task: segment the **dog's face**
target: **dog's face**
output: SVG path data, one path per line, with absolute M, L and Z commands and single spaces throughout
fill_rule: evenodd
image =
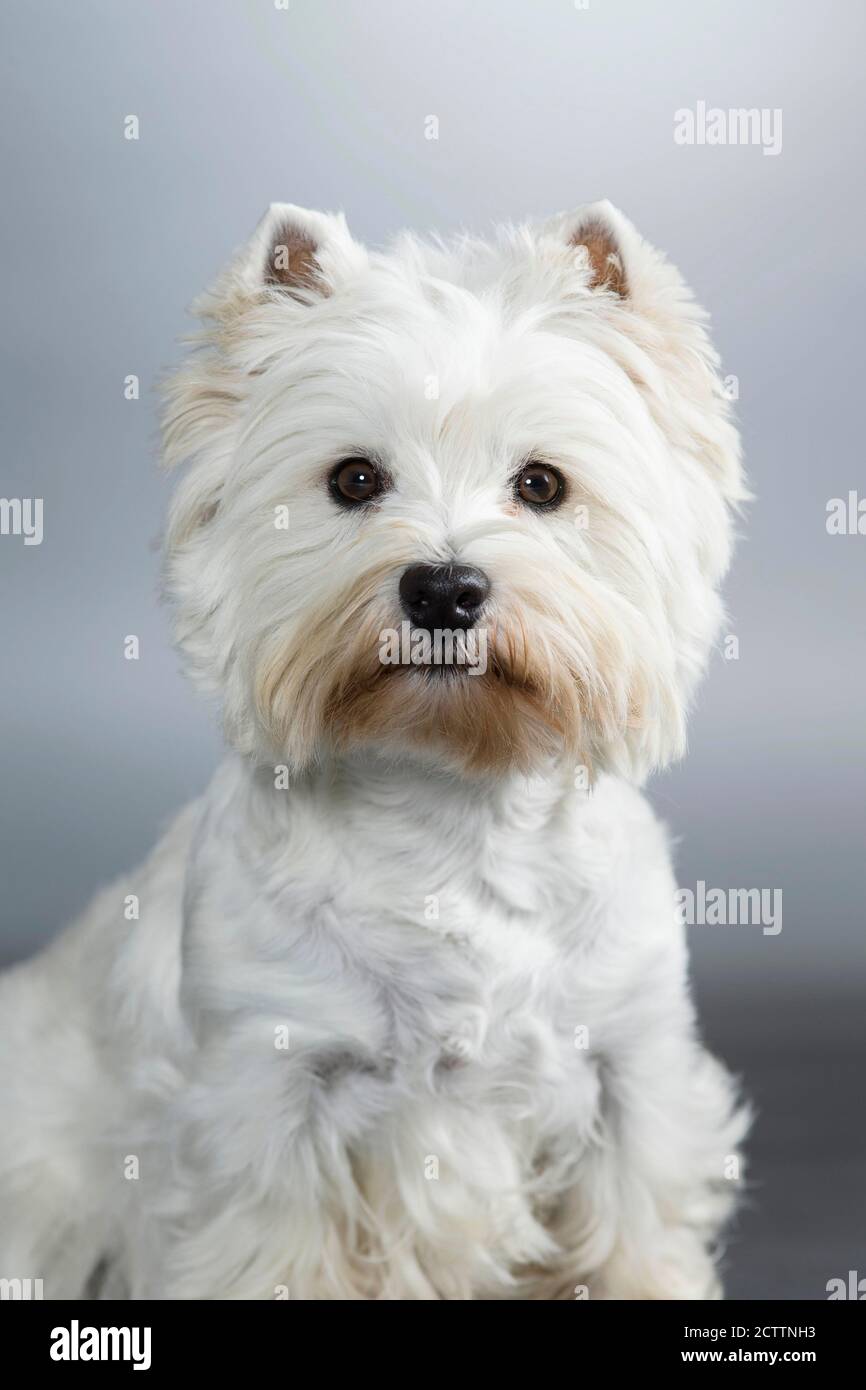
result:
M 199 307 L 211 326 L 205 350 L 173 379 L 165 432 L 168 461 L 193 460 L 175 501 L 169 540 L 169 576 L 179 607 L 178 636 L 195 670 L 222 698 L 230 738 L 245 752 L 298 769 L 331 752 L 371 745 L 403 757 L 433 758 L 468 775 L 510 768 L 529 770 L 552 756 L 640 776 L 681 749 L 687 700 L 720 619 L 716 587 L 729 559 L 731 506 L 742 496 L 737 443 L 700 319 L 678 275 L 605 203 L 533 229 L 503 231 L 494 242 L 428 246 L 405 237 L 387 255 L 370 256 L 350 238 L 342 219 L 275 204 L 248 247 Z

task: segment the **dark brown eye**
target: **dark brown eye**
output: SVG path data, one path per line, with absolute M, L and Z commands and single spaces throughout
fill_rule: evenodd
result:
M 556 470 L 545 464 L 539 463 L 531 463 L 523 468 L 516 480 L 515 489 L 518 496 L 522 501 L 535 506 L 550 506 L 556 504 L 561 498 L 564 486 L 562 477 Z
M 383 479 L 376 467 L 367 458 L 357 457 L 343 460 L 335 467 L 330 476 L 330 488 L 336 500 L 344 505 L 350 505 L 368 502 L 379 495 L 384 489 Z

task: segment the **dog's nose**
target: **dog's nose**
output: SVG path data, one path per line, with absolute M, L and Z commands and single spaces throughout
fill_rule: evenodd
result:
M 486 575 L 476 567 L 461 565 L 435 565 L 420 564 L 409 567 L 402 575 L 399 586 L 399 593 L 404 611 L 416 627 L 432 631 L 436 629 L 466 630 L 472 628 L 490 591 L 490 583 Z

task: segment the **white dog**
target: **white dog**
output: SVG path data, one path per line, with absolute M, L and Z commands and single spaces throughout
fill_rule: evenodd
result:
M 716 589 L 729 561 L 732 513 L 744 496 L 737 442 L 699 311 L 677 272 L 606 202 L 483 241 L 429 244 L 405 235 L 385 254 L 370 254 L 350 236 L 343 218 L 274 204 L 249 245 L 197 307 L 207 325 L 199 350 L 170 383 L 165 461 L 188 466 L 171 513 L 166 559 L 180 645 L 197 679 L 220 700 L 231 751 L 202 800 L 184 810 L 137 873 L 102 892 L 85 916 L 38 958 L 5 976 L 0 999 L 4 1075 L 0 1135 L 0 1277 L 43 1279 L 46 1296 L 268 1299 L 703 1298 L 717 1296 L 718 1235 L 736 1197 L 737 1148 L 746 1125 L 729 1077 L 698 1043 L 666 837 L 636 786 L 683 749 L 686 709 L 721 619 Z M 411 634 L 457 633 L 449 652 L 386 662 L 382 650 L 405 622 Z M 472 663 L 470 637 L 484 634 L 487 660 Z

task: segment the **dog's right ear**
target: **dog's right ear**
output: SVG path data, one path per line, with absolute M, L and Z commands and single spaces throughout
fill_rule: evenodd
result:
M 342 213 L 321 213 L 290 203 L 272 203 L 249 240 L 230 262 L 212 287 L 193 304 L 193 313 L 200 317 L 228 327 L 244 312 L 270 300 L 310 304 L 327 296 L 367 266 L 367 252 L 350 234 Z
M 198 338 L 200 348 L 167 381 L 164 388 L 163 464 L 170 468 L 195 459 L 198 464 L 180 486 L 173 505 L 169 537 L 170 551 L 201 531 L 219 515 L 222 488 L 234 446 L 236 430 L 250 386 L 264 368 L 285 325 L 283 313 L 261 313 L 276 308 L 302 315 L 305 308 L 325 300 L 364 270 L 368 260 L 366 250 L 350 236 L 344 216 L 304 209 L 291 204 L 272 203 L 246 245 L 238 252 L 210 288 L 193 303 L 193 312 L 204 321 L 205 330 Z
M 324 213 L 285 203 L 272 203 L 251 238 L 233 258 L 211 287 L 193 303 L 193 312 L 201 318 L 231 330 L 238 319 L 247 311 L 269 301 L 297 302 L 308 305 L 329 296 L 343 283 L 347 282 L 366 267 L 367 251 L 351 237 L 343 213 Z
M 272 203 L 263 217 L 241 258 L 241 275 L 251 294 L 263 291 L 286 295 L 303 302 L 330 295 L 339 283 L 363 268 L 366 263 L 366 252 L 350 235 L 344 215 L 319 212 L 284 203 Z
M 343 213 L 324 213 L 285 203 L 271 203 L 248 242 L 237 252 L 212 285 L 193 302 L 192 311 L 206 326 L 198 338 L 201 350 L 176 371 L 164 387 L 167 406 L 164 416 L 164 463 L 170 468 L 203 452 L 214 453 L 213 442 L 230 429 L 251 378 L 258 374 L 269 351 L 269 332 L 280 333 L 284 320 L 272 314 L 268 326 L 259 321 L 249 333 L 245 327 L 250 315 L 269 305 L 291 307 L 297 312 L 328 297 L 366 268 L 367 250 L 351 237 Z M 215 504 L 209 503 L 197 513 L 205 518 L 214 514 Z

